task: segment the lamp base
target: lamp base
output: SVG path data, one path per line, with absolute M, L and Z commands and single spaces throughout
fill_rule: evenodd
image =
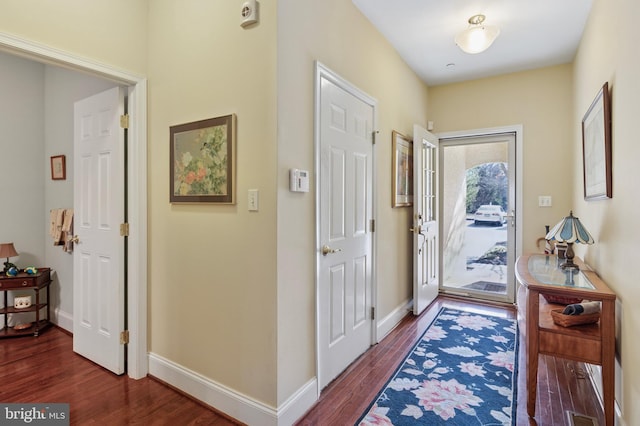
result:
M 568 261 L 560 265 L 560 268 L 564 270 L 578 270 L 580 269 L 578 265 L 576 264 L 571 260 L 571 262 Z
M 8 270 L 12 267 L 16 268 L 15 264 L 12 263 L 8 261 L 3 263 L 5 264 L 4 265 L 3 274 L 6 274 Z
M 565 270 L 569 269 L 572 270 L 579 270 L 579 266 L 574 263 L 573 260 L 575 255 L 572 247 L 574 243 L 568 243 L 567 245 L 567 249 L 565 255 L 565 259 L 566 259 L 564 263 L 560 265 L 560 269 L 561 268 Z

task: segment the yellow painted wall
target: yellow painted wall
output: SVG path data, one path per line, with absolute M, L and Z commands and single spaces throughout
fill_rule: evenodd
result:
M 97 1 L 59 0 L 54 1 L 42 0 L 3 0 L 0 6 L 0 32 L 66 51 L 67 52 L 118 68 L 124 69 L 134 74 L 145 75 L 147 67 L 147 14 L 148 0 L 119 0 Z
M 613 199 L 587 202 L 583 200 L 582 162 L 580 156 L 574 157 L 573 192 L 573 205 L 576 213 L 595 239 L 595 244 L 587 247 L 577 246 L 576 253 L 587 261 L 617 294 L 622 308 L 616 313 L 621 318 L 617 342 L 624 376 L 618 370 L 616 398 L 622 409 L 622 425 L 640 425 L 640 406 L 636 403 L 640 398 L 640 365 L 635 361 L 640 350 L 640 311 L 637 307 L 640 291 L 632 266 L 637 257 L 640 228 L 637 224 L 640 201 L 638 193 L 640 146 L 638 142 L 638 118 L 640 114 L 640 86 L 639 82 L 640 68 L 636 33 L 637 21 L 640 17 L 640 3 L 621 0 L 595 0 L 574 65 L 574 107 L 571 122 L 574 128 L 573 148 L 574 152 L 582 152 L 580 126 L 581 120 L 603 83 L 608 81 L 612 97 Z
M 274 2 L 260 2 L 260 25 L 245 29 L 239 26 L 239 2 L 154 0 L 149 7 L 149 159 L 149 211 L 150 351 L 249 397 L 275 407 L 276 353 L 276 7 Z M 237 114 L 237 201 L 236 205 L 174 204 L 169 203 L 169 126 L 225 115 Z M 259 212 L 248 212 L 247 195 L 249 189 L 259 189 Z
M 351 2 L 343 0 L 278 0 L 278 233 L 278 400 L 279 404 L 315 376 L 315 215 L 315 193 L 301 194 L 288 192 L 288 169 L 294 167 L 307 169 L 313 172 L 314 162 L 313 120 L 314 114 L 314 60 L 320 62 L 378 101 L 378 141 L 376 145 L 376 217 L 378 318 L 382 319 L 411 298 L 411 250 L 409 229 L 412 213 L 411 208 L 391 208 L 391 134 L 393 129 L 411 137 L 414 122 L 426 126 L 427 104 L 427 88 Z
M 574 164 L 573 158 L 581 154 L 572 144 L 575 128 L 572 124 L 572 65 L 558 66 L 453 84 L 429 87 L 429 120 L 434 121 L 434 133 L 487 128 L 523 124 L 523 190 L 521 195 L 523 202 L 523 251 L 528 252 L 536 250 L 536 240 L 544 235 L 545 225 L 555 225 L 571 208 Z M 538 195 L 552 195 L 554 205 L 550 208 L 538 207 Z

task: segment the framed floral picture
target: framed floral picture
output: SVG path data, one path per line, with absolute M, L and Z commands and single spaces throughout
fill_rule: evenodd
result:
M 397 131 L 392 131 L 392 207 L 413 206 L 413 142 Z
M 234 195 L 235 187 L 235 114 L 224 116 L 169 127 L 170 130 L 170 203 L 189 203 L 200 202 L 233 204 L 235 200 Z

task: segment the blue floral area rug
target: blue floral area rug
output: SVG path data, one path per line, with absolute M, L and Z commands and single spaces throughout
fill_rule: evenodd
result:
M 517 321 L 446 308 L 442 308 L 431 324 L 369 408 L 356 424 L 361 425 L 469 425 L 515 425 L 515 420 L 518 338 Z

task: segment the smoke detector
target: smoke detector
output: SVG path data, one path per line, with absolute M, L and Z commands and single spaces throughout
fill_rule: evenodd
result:
M 257 23 L 259 18 L 258 15 L 258 2 L 255 0 L 249 0 L 242 3 L 241 16 L 241 27 L 246 27 Z

